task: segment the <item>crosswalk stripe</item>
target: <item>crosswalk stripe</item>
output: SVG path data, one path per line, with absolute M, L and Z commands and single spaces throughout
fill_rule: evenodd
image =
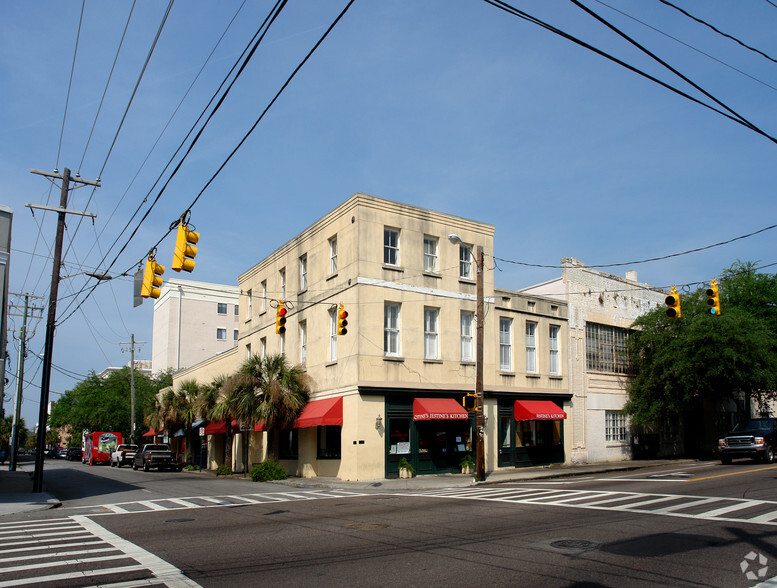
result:
M 763 504 L 765 501 L 755 500 L 744 500 L 744 501 L 709 511 L 703 513 L 705 517 L 710 517 L 714 518 L 728 513 Z
M 78 578 L 84 578 L 112 574 L 117 574 L 137 571 L 141 571 L 147 569 L 142 565 L 131 565 L 115 568 L 110 568 L 72 572 L 42 576 L 26 578 L 22 580 L 17 579 L 4 581 L 0 581 L 0 588 L 15 586 L 19 586 L 22 582 L 26 585 L 33 585 L 45 582 L 56 582 Z
M 4 563 L 16 561 L 31 561 L 39 559 L 77 555 L 85 555 L 97 553 L 102 553 L 116 551 L 116 549 L 112 547 L 107 548 L 89 549 L 56 552 L 52 552 L 37 554 L 24 553 L 26 555 L 10 557 L 0 557 L 0 563 Z M 6 570 L 4 568 L 0 568 L 0 573 Z

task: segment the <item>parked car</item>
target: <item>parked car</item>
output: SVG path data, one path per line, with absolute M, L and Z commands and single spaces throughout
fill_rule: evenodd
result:
M 83 452 L 81 448 L 77 447 L 72 447 L 67 450 L 66 459 L 70 461 L 78 461 L 82 459 Z
M 132 466 L 134 471 L 141 468 L 145 471 L 155 468 L 161 471 L 167 469 L 181 471 L 183 465 L 177 463 L 175 458 L 168 445 L 164 444 L 148 444 L 135 454 L 134 460 Z
M 110 461 L 111 467 L 120 467 L 125 464 L 132 465 L 138 448 L 138 446 L 133 444 L 122 444 L 117 446 L 116 450 L 111 455 L 111 459 Z
M 718 448 L 720 459 L 723 464 L 730 464 L 732 459 L 741 458 L 759 459 L 766 463 L 773 463 L 777 447 L 777 432 L 775 432 L 775 418 L 756 418 L 736 426 L 733 430 L 724 437 L 719 439 Z
M 57 458 L 63 458 L 63 459 L 67 457 L 67 448 L 59 448 L 57 452 Z
M 44 452 L 45 457 L 51 458 L 55 459 L 58 455 L 59 448 L 58 447 L 54 447 Z

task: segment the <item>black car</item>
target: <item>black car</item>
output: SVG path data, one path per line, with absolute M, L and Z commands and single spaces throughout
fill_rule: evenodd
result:
M 766 463 L 773 463 L 777 447 L 777 434 L 775 430 L 776 418 L 763 418 L 754 418 L 737 426 L 723 438 L 719 439 L 718 448 L 720 459 L 723 464 L 730 464 L 732 459 L 741 458 L 759 459 Z
M 82 460 L 83 453 L 81 448 L 76 447 L 68 448 L 66 459 L 70 461 L 78 461 Z

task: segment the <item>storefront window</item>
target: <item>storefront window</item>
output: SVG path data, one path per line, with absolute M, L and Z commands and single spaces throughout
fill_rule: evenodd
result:
M 279 455 L 280 459 L 297 459 L 299 454 L 298 445 L 298 429 L 293 429 L 291 430 L 282 430 L 279 435 L 280 439 Z
M 410 418 L 392 418 L 390 425 L 390 435 L 389 454 L 411 454 L 410 437 Z
M 319 426 L 317 429 L 318 440 L 317 449 L 317 459 L 340 459 L 341 455 L 341 436 L 342 426 Z

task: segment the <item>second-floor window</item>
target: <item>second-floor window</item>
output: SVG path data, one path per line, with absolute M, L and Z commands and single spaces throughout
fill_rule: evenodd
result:
M 549 325 L 549 374 L 556 375 L 560 374 L 559 341 L 559 333 L 560 329 L 558 325 Z
M 470 245 L 461 244 L 459 248 L 459 274 L 460 278 L 469 279 L 473 279 L 472 264 L 472 249 Z
M 526 369 L 527 373 L 537 373 L 537 360 L 536 333 L 537 323 L 527 322 L 526 325 L 526 339 L 525 343 L 526 347 Z
M 588 370 L 621 374 L 631 373 L 627 348 L 628 330 L 617 327 L 586 322 L 586 364 Z
M 222 341 L 226 341 L 226 329 L 224 328 L 217 328 L 217 340 Z
M 307 286 L 307 255 L 304 255 L 299 258 L 299 290 L 302 291 L 306 290 Z
M 307 333 L 307 326 L 306 321 L 300 321 L 299 325 L 300 345 L 300 364 L 305 366 L 306 362 Z
M 396 266 L 399 265 L 399 231 L 396 229 L 384 228 L 384 264 Z
M 246 320 L 251 320 L 252 316 L 252 291 L 250 288 L 247 292 L 247 313 Z
M 267 309 L 267 284 L 266 280 L 261 281 L 262 303 L 262 312 L 265 312 Z
M 337 243 L 337 238 L 336 236 L 329 239 L 330 262 L 329 273 L 333 274 L 337 273 L 337 267 L 338 269 L 337 260 L 337 252 L 338 248 Z
M 438 330 L 439 316 L 439 309 L 435 308 L 424 308 L 424 359 L 439 359 L 439 334 Z
M 224 315 L 228 314 L 227 313 L 227 304 L 225 303 L 217 303 L 217 314 Z
M 337 357 L 337 308 L 333 308 L 329 310 L 329 329 L 330 333 L 329 338 L 329 361 L 336 361 Z
M 474 361 L 474 348 L 473 333 L 474 313 L 466 311 L 462 311 L 460 320 L 461 322 L 461 361 L 466 362 L 470 362 Z
M 286 297 L 286 271 L 283 267 L 279 272 L 280 281 L 281 289 L 281 294 L 280 298 L 285 301 Z
M 264 337 L 260 339 L 260 356 L 263 360 L 266 358 L 267 352 L 267 344 L 266 337 Z
M 437 273 L 438 271 L 438 239 L 430 236 L 424 236 L 424 272 Z
M 384 310 L 384 356 L 398 357 L 400 352 L 400 330 L 400 305 L 395 303 L 385 303 Z
M 238 340 L 239 331 L 236 328 L 233 332 L 233 339 L 236 343 Z
M 499 334 L 500 366 L 500 371 L 512 372 L 512 319 L 508 318 L 500 317 L 499 327 L 500 329 Z

